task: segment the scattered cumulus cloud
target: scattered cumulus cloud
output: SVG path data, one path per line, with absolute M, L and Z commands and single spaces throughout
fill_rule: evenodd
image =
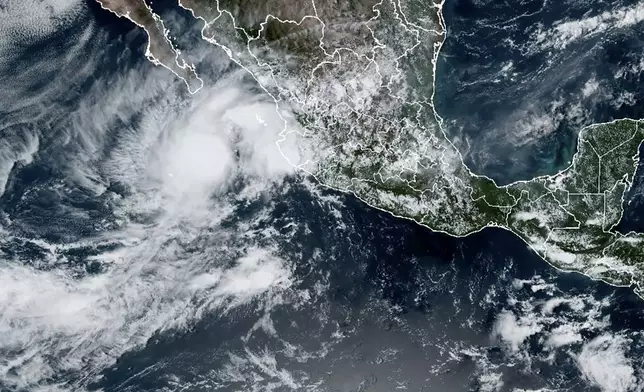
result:
M 644 5 L 640 3 L 636 3 L 631 6 L 604 12 L 600 14 L 577 20 L 569 20 L 556 23 L 553 27 L 546 30 L 542 24 L 532 36 L 533 42 L 544 48 L 564 49 L 569 45 L 587 36 L 602 33 L 612 29 L 616 29 L 629 27 L 638 24 L 644 20 Z

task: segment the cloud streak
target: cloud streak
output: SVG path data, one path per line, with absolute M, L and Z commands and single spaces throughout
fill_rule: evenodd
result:
M 4 258 L 0 263 L 0 384 L 15 389 L 80 390 L 119 356 L 144 344 L 155 332 L 186 326 L 216 308 L 220 311 L 281 293 L 294 283 L 290 262 L 281 257 L 274 243 L 254 241 L 252 229 L 265 212 L 243 218 L 239 226 L 227 224 L 245 204 L 277 190 L 282 180 L 296 171 L 282 156 L 276 142 L 285 125 L 273 102 L 249 89 L 240 73 L 230 72 L 194 97 L 182 93 L 175 82 L 144 69 L 133 69 L 115 78 L 99 80 L 62 122 L 52 125 L 56 134 L 47 136 L 47 146 L 35 136 L 3 160 L 8 167 L 19 159 L 53 166 L 66 177 L 55 192 L 81 191 L 95 199 L 110 200 L 112 211 L 109 218 L 116 222 L 111 228 L 97 230 L 95 235 L 60 244 L 39 236 L 37 231 L 20 237 L 7 226 L 1 236 L 5 244 L 17 238 L 39 248 L 57 261 L 66 249 L 93 250 L 84 260 L 100 265 L 100 272 L 79 274 L 79 270 L 54 266 L 39 268 Z M 59 376 L 65 372 L 86 375 L 71 384 Z M 298 144 L 283 144 L 290 156 L 300 157 Z M 113 191 L 115 184 L 125 191 Z

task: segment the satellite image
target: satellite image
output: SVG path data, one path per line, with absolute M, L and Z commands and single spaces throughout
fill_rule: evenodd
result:
M 644 392 L 644 162 L 644 53 L 644 3 L 628 1 L 459 0 L 0 0 L 0 392 L 208 392 L 398 392 Z

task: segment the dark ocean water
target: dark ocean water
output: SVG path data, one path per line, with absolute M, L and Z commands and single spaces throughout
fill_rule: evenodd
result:
M 156 333 L 144 347 L 124 353 L 113 366 L 102 370 L 89 389 L 109 391 L 392 391 L 402 387 L 412 391 L 497 391 L 538 390 L 599 391 L 579 363 L 601 363 L 601 357 L 612 359 L 605 367 L 626 363 L 640 381 L 644 354 L 642 301 L 628 288 L 615 288 L 577 274 L 560 273 L 540 259 L 519 238 L 501 229 L 488 229 L 465 238 L 452 238 L 370 208 L 349 196 L 321 189 L 300 178 L 291 178 L 272 192 L 270 197 L 236 205 L 237 215 L 223 225 L 235 226 L 259 216 L 251 231 L 272 233 L 253 242 L 273 244 L 282 258 L 290 263 L 293 285 L 277 295 L 264 294 L 242 306 L 212 310 L 185 327 Z M 456 136 L 467 135 L 473 151 L 468 157 L 476 167 L 500 179 L 525 178 L 560 167 L 569 156 L 576 128 L 564 121 L 555 132 L 519 148 L 510 141 L 500 145 L 506 153 L 489 157 L 489 139 L 504 141 L 504 115 L 517 113 L 526 102 L 543 102 L 546 108 L 550 99 L 570 100 L 589 76 L 580 68 L 591 69 L 598 79 L 606 67 L 621 66 L 629 55 L 616 49 L 624 42 L 637 45 L 636 33 L 620 36 L 606 46 L 585 42 L 587 55 L 580 57 L 578 51 L 559 56 L 552 70 L 539 69 L 548 56 L 542 52 L 523 58 L 499 44 L 508 33 L 519 43 L 523 26 L 504 30 L 495 25 L 513 15 L 540 8 L 535 2 L 516 5 L 473 4 L 460 1 L 446 4 L 446 17 L 451 33 L 439 71 L 439 110 Z M 17 239 L 3 243 L 2 251 L 15 262 L 28 263 L 44 258 L 42 250 L 23 238 L 42 239 L 50 243 L 65 243 L 87 238 L 99 230 L 112 231 L 113 200 L 99 197 L 66 183 L 61 156 L 75 145 L 64 138 L 64 111 L 34 124 L 42 138 L 35 160 L 14 165 L 5 194 L 0 199 L 4 228 Z M 144 34 L 90 2 L 91 17 L 102 35 L 103 50 L 91 52 L 96 74 L 59 75 L 75 83 L 60 106 L 72 108 L 97 80 L 112 78 L 133 68 L 152 69 L 143 59 Z M 66 256 L 74 265 L 36 265 L 40 268 L 77 268 L 80 274 L 103 274 L 102 266 L 91 262 L 91 256 L 110 250 L 109 246 L 71 249 Z M 611 112 L 597 99 L 582 122 L 638 114 L 634 104 Z M 478 82 L 497 71 L 505 61 L 514 61 L 520 83 L 506 81 L 493 84 Z M 624 228 L 639 227 L 642 214 L 641 198 L 635 193 Z M 561 5 L 548 10 L 548 14 L 579 18 L 587 11 Z M 51 375 L 51 379 L 74 385 L 86 375 L 74 372 Z M 114 120 L 113 129 L 137 126 L 137 116 Z M 112 182 L 106 194 L 128 197 L 128 187 Z M 50 75 L 42 75 L 27 91 L 45 90 Z M 22 118 L 26 124 L 31 109 L 3 114 L 5 119 Z M 557 337 L 572 335 L 577 337 L 564 346 L 551 343 Z M 59 48 L 66 41 L 59 36 L 43 46 Z M 79 58 L 63 72 L 74 72 L 85 59 Z M 15 61 L 33 61 L 37 52 L 30 52 Z M 87 212 L 82 216 L 68 214 L 71 208 Z M 511 160 L 516 171 L 503 170 Z
M 503 183 L 552 173 L 566 166 L 575 148 L 576 135 L 584 125 L 627 117 L 640 119 L 643 115 L 641 102 L 643 97 L 640 66 L 643 35 L 640 23 L 619 26 L 625 17 L 616 16 L 605 22 L 604 27 L 593 30 L 578 28 L 581 33 L 576 39 L 565 40 L 565 45 L 555 44 L 563 40 L 561 31 L 556 28 L 564 23 L 575 23 L 618 10 L 635 10 L 639 3 L 624 1 L 574 1 L 548 2 L 528 0 L 509 2 L 455 0 L 446 2 L 444 10 L 448 33 L 438 68 L 436 104 L 439 113 L 445 118 L 448 133 L 460 140 L 461 150 L 466 152 L 467 161 L 479 172 L 489 175 Z M 539 34 L 546 38 L 539 41 Z
M 282 220 L 303 222 L 310 231 L 301 231 L 283 243 L 284 256 L 293 258 L 298 283 L 294 290 L 312 291 L 323 281 L 325 292 L 304 306 L 284 305 L 266 309 L 259 302 L 230 313 L 209 315 L 186 331 L 157 335 L 144 349 L 124 355 L 93 388 L 110 391 L 205 390 L 291 390 L 279 371 L 299 382 L 297 391 L 317 386 L 322 391 L 390 391 L 401 385 L 415 391 L 476 391 L 550 388 L 556 390 L 593 391 L 580 374 L 568 350 L 544 352 L 544 341 L 559 325 L 588 323 L 577 330 L 587 341 L 608 333 L 630 335 L 633 360 L 639 360 L 642 350 L 638 333 L 644 326 L 640 300 L 627 288 L 614 288 L 577 274 L 559 273 L 542 261 L 511 233 L 498 229 L 489 229 L 461 240 L 437 234 L 411 223 L 365 207 L 353 198 L 342 196 L 341 218 L 332 217 L 306 192 L 294 189 L 275 208 L 267 224 L 279 227 Z M 495 322 L 506 312 L 543 324 L 543 330 L 528 337 L 518 352 L 511 351 L 495 336 Z M 583 298 L 580 310 L 562 304 L 555 307 L 549 321 L 540 321 L 539 305 L 555 297 L 574 301 Z M 496 389 L 481 381 L 489 373 L 498 373 L 504 385 Z M 272 322 L 274 333 L 255 329 L 258 322 L 268 316 Z M 609 297 L 611 301 L 592 317 L 589 310 Z M 607 326 L 597 328 L 591 320 L 609 319 Z M 252 361 L 263 353 L 270 361 Z

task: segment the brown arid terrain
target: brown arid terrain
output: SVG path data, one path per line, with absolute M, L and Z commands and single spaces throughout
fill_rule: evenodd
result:
M 201 38 L 223 52 L 250 75 L 279 108 L 293 113 L 294 120 L 285 120 L 277 145 L 287 142 L 300 146 L 297 158 L 281 152 L 292 165 L 315 177 L 322 185 L 353 194 L 371 206 L 453 236 L 465 236 L 490 227 L 500 227 L 515 233 L 546 261 L 560 269 L 577 272 L 614 284 L 641 287 L 644 283 L 644 267 L 641 262 L 643 236 L 637 233 L 622 234 L 614 230 L 624 213 L 624 198 L 632 184 L 644 132 L 639 121 L 624 120 L 587 127 L 579 133 L 578 149 L 569 167 L 551 175 L 499 186 L 488 177 L 473 173 L 463 162 L 462 156 L 443 131 L 443 120 L 433 107 L 436 63 L 446 32 L 441 3 L 423 4 L 417 0 L 397 1 L 332 2 L 311 0 L 294 6 L 285 1 L 273 0 L 263 2 L 178 0 L 178 5 L 191 13 L 201 27 Z M 189 83 L 195 69 L 170 55 L 178 52 L 164 36 L 163 24 L 143 0 L 100 2 L 148 30 L 153 61 L 170 69 Z
M 148 46 L 146 51 L 146 55 L 149 60 L 155 64 L 160 65 L 170 70 L 185 81 L 190 91 L 195 92 L 201 87 L 202 83 L 199 79 L 193 67 L 185 63 L 180 57 L 180 52 L 175 48 L 170 40 L 167 36 L 167 32 L 161 19 L 155 14 L 144 0 L 97 0 L 102 7 L 112 12 L 121 17 L 127 18 L 141 28 L 145 30 L 148 36 Z

